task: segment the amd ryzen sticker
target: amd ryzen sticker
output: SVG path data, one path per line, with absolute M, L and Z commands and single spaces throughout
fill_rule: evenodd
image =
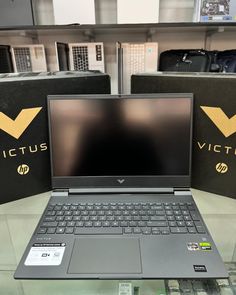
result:
M 198 243 L 195 242 L 191 242 L 187 244 L 187 247 L 189 251 L 195 251 L 200 250 Z
M 201 250 L 208 251 L 212 250 L 211 243 L 207 242 L 201 242 L 203 243 L 199 243 L 199 245 L 201 249 Z
M 66 244 L 64 243 L 35 243 L 31 248 L 27 257 L 25 261 L 25 265 L 28 266 L 54 266 L 59 265 L 61 264 L 65 249 Z

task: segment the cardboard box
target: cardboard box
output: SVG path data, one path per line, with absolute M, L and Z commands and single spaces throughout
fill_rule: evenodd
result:
M 110 94 L 110 77 L 105 74 L 96 73 L 62 72 L 56 74 L 47 73 L 39 74 L 16 74 L 0 75 L 0 169 L 1 191 L 0 203 L 6 202 L 51 190 L 51 182 L 48 137 L 47 114 L 47 95 L 52 94 Z
M 226 75 L 198 74 L 166 74 L 159 73 L 155 74 L 149 74 L 133 75 L 131 85 L 133 93 L 194 93 L 194 118 L 193 141 L 192 176 L 192 187 L 222 195 L 236 198 L 236 75 L 224 74 Z

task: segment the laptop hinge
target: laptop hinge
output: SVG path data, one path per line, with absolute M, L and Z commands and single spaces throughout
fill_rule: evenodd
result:
M 191 189 L 183 188 L 175 188 L 174 191 L 174 195 L 177 196 L 191 196 L 192 194 L 190 190 Z
M 57 190 L 53 190 L 51 194 L 51 196 L 56 197 L 68 197 L 69 195 L 69 189 L 55 189 Z
M 69 194 L 85 194 L 98 193 L 102 194 L 117 193 L 117 194 L 124 193 L 155 193 L 172 194 L 174 193 L 174 189 L 172 188 L 71 188 L 73 189 L 69 189 Z

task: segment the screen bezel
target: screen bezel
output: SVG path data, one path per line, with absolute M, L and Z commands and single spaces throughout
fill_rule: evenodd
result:
M 190 187 L 191 179 L 191 169 L 192 147 L 193 117 L 193 94 L 189 93 L 165 93 L 163 94 L 149 94 L 115 95 L 49 95 L 47 101 L 48 117 L 49 139 L 50 153 L 51 175 L 53 189 L 62 188 L 66 189 L 69 188 L 89 188 L 93 189 L 112 188 L 110 189 L 118 188 L 141 188 L 184 187 Z M 53 176 L 52 144 L 51 135 L 51 124 L 50 101 L 55 100 L 67 100 L 90 99 L 129 99 L 142 99 L 146 98 L 149 99 L 168 98 L 172 99 L 185 98 L 190 100 L 190 132 L 189 173 L 186 175 L 171 175 L 159 176 L 161 175 L 153 176 L 124 176 L 126 175 L 109 176 Z

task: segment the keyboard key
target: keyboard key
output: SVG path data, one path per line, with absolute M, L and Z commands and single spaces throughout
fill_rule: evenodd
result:
M 184 227 L 171 227 L 170 229 L 171 233 L 177 234 L 186 233 L 188 232 L 186 228 Z
M 161 229 L 161 234 L 166 235 L 170 234 L 170 233 L 169 229 Z
M 177 225 L 175 221 L 170 221 L 169 224 L 170 227 L 176 227 Z
M 135 221 L 130 221 L 129 224 L 130 227 L 136 227 L 137 226 L 137 222 Z
M 139 228 L 134 228 L 133 231 L 134 234 L 140 234 L 141 233 L 141 229 Z
M 54 234 L 56 232 L 56 228 L 48 228 L 47 230 L 47 234 Z
M 63 221 L 64 220 L 64 216 L 57 216 L 56 219 L 56 221 Z
M 98 219 L 98 217 L 96 216 L 91 216 L 90 219 L 90 221 L 97 221 Z
M 81 217 L 79 216 L 74 216 L 72 220 L 75 221 L 80 221 Z
M 167 222 L 163 221 L 158 221 L 160 222 L 156 221 L 150 221 L 152 222 L 147 222 L 147 226 L 150 227 L 164 227 L 168 226 Z
M 183 221 L 183 217 L 181 216 L 175 216 L 176 221 Z
M 142 221 L 139 221 L 138 224 L 139 227 L 146 227 L 146 222 Z
M 161 216 L 165 215 L 165 212 L 163 211 L 157 210 L 156 213 L 157 216 Z
M 54 216 L 56 213 L 56 211 L 50 211 L 50 210 L 46 212 L 46 216 Z
M 175 217 L 173 216 L 167 216 L 167 220 L 170 221 L 175 221 Z
M 74 228 L 72 227 L 68 228 L 66 228 L 65 233 L 68 234 L 73 234 L 74 230 Z
M 73 217 L 71 216 L 65 216 L 65 219 L 63 220 L 67 221 L 71 221 Z
M 152 221 L 165 221 L 166 220 L 165 216 L 151 216 L 150 219 Z
M 54 207 L 55 212 L 56 211 L 58 211 L 62 210 L 62 206 L 58 206 L 58 205 Z
M 190 211 L 190 214 L 193 221 L 199 221 L 200 219 L 199 215 L 195 212 L 197 211 Z
M 64 211 L 57 211 L 56 214 L 58 216 L 63 216 L 64 215 Z
M 50 221 L 55 221 L 56 219 L 56 217 L 54 216 L 46 216 L 44 219 L 45 222 Z
M 133 216 L 133 220 L 136 221 L 141 221 L 141 217 L 139 216 Z
M 106 217 L 107 221 L 114 221 L 115 219 L 115 217 L 113 216 L 108 216 Z
M 81 219 L 83 221 L 89 221 L 89 216 L 82 216 Z
M 97 222 L 94 222 L 94 227 L 101 227 L 102 225 L 103 224 L 99 221 L 95 221 Z
M 115 221 L 113 221 L 112 223 L 111 221 L 111 226 L 114 227 L 118 227 L 119 226 L 119 222 Z
M 104 221 L 103 223 L 102 221 L 102 226 L 105 227 L 109 227 L 110 226 L 110 222 L 108 221 Z
M 192 234 L 196 233 L 196 231 L 195 227 L 188 227 L 188 232 L 190 233 L 194 233 Z
M 149 217 L 147 216 L 142 216 L 141 219 L 143 221 L 149 221 Z
M 57 228 L 56 231 L 57 234 L 63 234 L 65 230 L 65 228 L 63 227 L 61 228 Z
M 40 228 L 37 233 L 40 234 L 45 234 L 47 230 L 47 228 Z
M 84 223 L 83 221 L 78 221 L 80 222 L 76 222 L 76 226 L 79 227 L 83 227 Z
M 58 222 L 44 222 L 40 225 L 43 227 L 56 227 L 58 224 Z
M 100 227 L 102 228 L 75 228 L 74 234 L 79 235 L 107 235 L 111 234 L 113 235 L 120 234 L 124 233 L 122 232 L 122 228 L 117 227 L 111 228 L 104 228 Z
M 197 232 L 200 233 L 206 233 L 206 232 L 203 226 L 196 226 Z
M 187 216 L 183 216 L 185 221 L 191 221 L 192 220 L 190 216 L 189 215 Z
M 142 233 L 145 234 L 151 234 L 151 228 L 142 228 Z
M 59 227 L 65 227 L 67 223 L 64 221 L 60 222 L 58 224 Z
M 177 221 L 177 226 L 180 227 L 184 227 L 185 226 L 185 222 L 183 221 Z
M 124 233 L 127 234 L 132 234 L 132 228 L 124 228 Z
M 169 210 L 167 210 L 166 213 L 166 215 L 171 215 L 169 216 L 173 215 L 173 211 Z
M 106 221 L 107 217 L 105 216 L 99 216 L 98 220 L 101 221 Z M 95 215 L 94 217 L 96 217 Z
M 153 230 L 152 228 L 152 234 L 155 235 L 160 235 L 161 232 L 158 230 Z
M 67 227 L 74 227 L 75 226 L 75 222 L 74 221 L 70 221 L 68 222 L 67 223 Z
M 128 227 L 128 222 L 126 221 L 122 221 L 121 223 L 120 221 L 120 226 L 123 227 Z
M 93 226 L 93 222 L 89 221 L 86 221 L 84 224 L 85 227 L 92 227 Z
M 193 227 L 194 225 L 195 224 L 191 221 L 186 221 L 186 226 L 189 227 Z

